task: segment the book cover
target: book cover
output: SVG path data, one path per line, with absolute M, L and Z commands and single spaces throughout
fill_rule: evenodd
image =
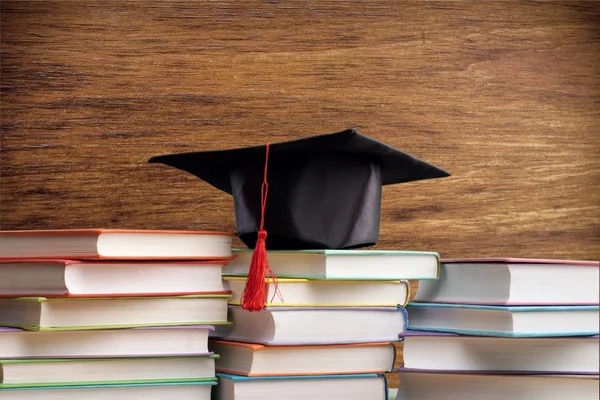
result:
M 409 303 L 406 308 L 411 319 L 406 330 L 452 332 L 467 335 L 480 335 L 526 337 L 561 336 L 583 336 L 596 335 L 600 333 L 598 326 L 598 314 L 599 306 L 565 306 L 561 305 L 555 306 L 508 306 L 432 303 Z M 479 326 L 481 321 L 490 322 L 495 326 L 502 321 L 500 313 L 515 315 L 524 314 L 535 314 L 541 317 L 546 314 L 554 316 L 552 328 L 548 328 L 543 321 L 535 322 L 535 326 L 529 326 L 526 331 L 520 332 L 506 331 L 494 328 L 486 329 L 476 329 L 475 326 Z M 499 316 L 495 318 L 490 314 L 484 315 L 479 313 L 475 315 L 474 313 L 455 315 L 457 309 L 460 314 L 461 310 L 490 311 Z M 585 312 L 588 318 L 578 317 L 568 323 L 563 323 L 564 319 L 570 317 L 575 318 L 575 312 Z M 433 310 L 434 314 L 428 317 L 421 315 L 420 310 Z M 585 329 L 574 328 L 571 324 L 575 322 L 585 325 Z M 455 323 L 466 323 L 469 328 L 459 328 Z M 555 315 L 560 314 L 560 319 Z
M 251 349 L 254 351 L 265 351 L 288 348 L 293 349 L 299 349 L 311 347 L 326 348 L 338 347 L 340 348 L 369 347 L 387 345 L 394 347 L 390 342 L 378 342 L 358 343 L 336 344 L 319 344 L 315 345 L 305 344 L 290 344 L 272 345 L 268 345 L 257 343 L 242 342 L 216 339 L 211 339 L 211 342 L 227 344 L 227 345 L 243 347 Z
M 407 307 L 421 307 L 425 308 L 429 307 L 455 309 L 459 308 L 468 309 L 494 310 L 501 311 L 507 311 L 515 313 L 534 311 L 546 312 L 555 311 L 583 311 L 598 310 L 600 306 L 594 305 L 583 305 L 579 306 L 559 305 L 551 305 L 517 306 L 487 305 L 461 304 L 431 303 L 414 303 L 410 302 Z
M 508 374 L 468 374 L 432 371 L 423 371 L 403 370 L 399 375 L 399 382 L 398 399 L 408 398 L 418 400 L 424 400 L 442 398 L 451 400 L 500 399 L 520 399 L 535 400 L 558 399 L 598 399 L 598 376 L 564 375 Z
M 21 258 L 23 259 L 0 259 L 0 283 L 0 297 L 33 297 L 42 296 L 48 298 L 71 297 L 83 298 L 98 297 L 138 297 L 231 294 L 231 290 L 226 290 L 221 279 L 221 268 L 228 260 L 142 260 L 136 261 L 104 260 L 40 259 Z M 171 290 L 175 288 L 196 289 L 201 287 L 219 290 Z M 173 274 L 178 275 L 177 279 L 173 279 Z
M 305 375 L 283 376 L 250 376 L 252 377 L 217 372 L 216 375 L 218 378 L 229 379 L 233 381 L 258 381 L 281 380 L 303 380 L 326 379 L 350 379 L 381 378 L 385 378 L 384 374 L 346 374 L 342 375 L 338 374 L 324 375 L 315 376 Z
M 231 322 L 226 320 L 227 305 L 226 300 L 232 296 L 225 294 L 211 295 L 168 296 L 154 297 L 127 297 L 105 298 L 96 297 L 88 298 L 54 298 L 38 297 L 0 298 L 0 324 L 5 326 L 21 328 L 28 330 L 39 331 L 89 330 L 160 326 L 207 325 L 227 325 Z M 223 320 L 181 321 L 168 321 L 164 322 L 157 316 L 156 311 L 140 307 L 148 306 L 147 300 L 153 300 L 160 301 L 165 306 L 162 302 L 172 300 L 182 301 L 188 299 L 205 299 L 210 300 L 221 299 L 225 302 L 223 310 Z M 89 316 L 95 316 L 94 311 L 102 314 L 103 318 L 110 318 L 118 314 L 122 321 L 123 314 L 139 317 L 137 321 L 143 320 L 144 322 L 124 321 L 118 324 L 100 322 L 96 325 L 86 324 L 66 324 L 54 325 L 50 323 L 46 325 L 41 324 L 41 317 L 45 312 L 42 306 L 46 303 L 52 304 L 60 303 L 83 304 L 87 302 L 92 306 L 96 303 L 101 303 L 104 307 L 100 311 L 88 308 L 84 317 L 86 321 L 94 321 Z M 74 310 L 75 314 L 71 316 L 66 308 L 61 306 L 62 310 L 57 310 L 54 314 L 61 318 L 78 318 L 82 316 L 81 309 Z M 118 304 L 136 303 L 136 309 L 130 309 L 120 310 Z M 160 319 L 151 321 L 141 317 L 143 311 L 150 312 L 153 319 Z M 26 321 L 38 321 L 33 324 Z M 214 315 L 214 310 L 207 310 Z M 172 314 L 165 314 L 170 319 Z M 41 306 L 33 308 L 37 303 Z M 184 309 L 185 314 L 190 310 Z M 156 308 L 158 303 L 153 303 Z
M 270 278 L 265 278 L 265 285 L 269 287 L 266 306 L 271 307 L 395 307 L 405 307 L 410 297 L 410 289 L 409 282 L 405 280 L 331 279 L 321 278 L 310 279 L 302 278 L 277 278 L 277 282 Z M 232 293 L 232 298 L 229 303 L 233 305 L 240 305 L 246 277 L 225 276 L 223 279 Z M 279 291 L 280 297 L 275 291 Z
M 285 398 L 275 391 L 284 393 L 289 390 L 296 390 L 296 398 L 315 398 L 324 390 L 331 390 L 326 397 L 340 399 L 352 394 L 357 398 L 380 399 L 388 400 L 388 384 L 384 374 L 371 374 L 325 375 L 313 376 L 307 375 L 285 376 L 254 376 L 250 377 L 217 372 L 217 376 L 219 380 L 218 390 L 220 395 L 229 398 L 233 398 L 229 393 L 237 392 L 238 384 L 241 392 L 245 386 L 254 382 L 264 385 L 256 387 L 265 388 L 263 395 L 255 398 Z M 273 391 L 268 390 L 264 384 L 272 381 Z M 358 398 L 355 390 L 362 394 Z
M 442 259 L 439 279 L 435 281 L 430 280 L 421 282 L 412 302 L 502 305 L 599 305 L 599 288 L 598 284 L 600 277 L 599 263 L 594 261 L 511 258 L 466 258 L 462 259 Z
M 599 266 L 600 262 L 596 261 L 580 260 L 568 260 L 552 259 L 530 258 L 493 257 L 483 257 L 479 258 L 447 258 L 441 259 L 441 263 L 514 263 L 537 264 L 546 264 L 569 265 Z
M 106 387 L 129 386 L 136 386 L 160 384 L 184 384 L 189 383 L 198 384 L 202 382 L 204 384 L 216 385 L 218 381 L 216 378 L 196 378 L 192 379 L 172 379 L 150 380 L 117 381 L 109 381 L 97 382 L 93 381 L 83 382 L 40 383 L 22 384 L 8 384 L 0 383 L 0 390 L 11 389 L 43 388 L 88 387 L 97 387 L 102 386 Z
M 422 331 L 409 330 L 399 334 L 399 339 L 403 340 L 403 350 L 404 370 L 421 370 L 454 371 L 458 373 L 483 372 L 495 373 L 499 372 L 508 373 L 598 375 L 599 351 L 598 335 L 582 336 L 540 337 L 508 337 L 467 335 L 448 332 Z
M 403 373 L 413 372 L 424 373 L 449 374 L 470 375 L 505 375 L 509 376 L 516 375 L 522 375 L 553 376 L 564 376 L 568 375 L 573 377 L 577 376 L 582 377 L 598 377 L 598 373 L 574 373 L 571 371 L 518 371 L 512 370 L 508 371 L 500 370 L 455 370 L 427 369 L 399 367 L 396 372 Z
M 377 250 L 306 249 L 308 250 L 271 250 L 267 252 L 270 267 L 279 278 L 290 278 L 364 280 L 372 280 L 437 279 L 440 271 L 440 257 L 438 253 L 426 251 Z M 223 270 L 223 275 L 238 276 L 246 276 L 252 255 L 252 249 L 232 249 L 232 254 L 236 256 Z
M 232 259 L 231 244 L 235 234 L 231 232 L 207 231 L 121 229 L 59 229 L 55 230 L 24 230 L 0 231 L 0 259 L 22 258 L 103 259 L 139 260 L 178 259 L 196 259 L 211 260 Z
M 282 344 L 289 345 L 378 342 L 388 342 L 396 339 L 398 332 L 406 329 L 408 316 L 405 308 L 399 307 L 267 307 L 260 313 L 247 312 L 240 307 L 232 304 L 229 308 L 232 324 L 223 328 L 218 327 L 211 337 L 242 342 L 258 343 L 267 345 Z M 394 332 L 392 337 L 388 336 Z M 388 325 L 378 325 L 380 323 Z
M 59 389 L 104 388 L 135 387 L 149 387 L 191 385 L 209 385 L 213 386 L 218 384 L 218 379 L 211 379 L 209 380 L 198 380 L 176 381 L 165 381 L 143 382 L 112 383 L 96 384 L 68 385 L 54 385 L 38 386 L 16 387 L 7 387 L 1 389 L 6 391 L 15 390 L 31 390 L 54 389 Z
M 391 350 L 392 357 L 388 367 L 379 371 L 368 371 L 364 368 L 354 371 L 338 369 L 336 373 L 343 374 L 352 374 L 377 373 L 390 372 L 395 364 L 397 355 L 396 346 L 391 342 L 345 343 L 347 344 L 319 344 L 311 345 L 307 344 L 299 345 L 267 345 L 256 343 L 211 339 L 211 344 L 246 348 L 253 352 L 274 352 L 279 353 L 280 350 L 298 350 L 306 354 L 312 354 L 316 357 L 322 357 L 322 353 L 318 356 L 312 351 L 329 350 L 338 350 L 344 352 L 357 348 L 377 348 L 384 347 Z M 217 371 L 229 374 L 249 376 L 283 376 L 306 375 L 330 375 L 330 373 L 315 371 L 304 371 L 296 373 L 284 372 L 264 372 L 264 370 L 259 373 L 243 373 L 237 370 L 228 370 L 222 367 L 217 363 Z M 281 353 L 276 356 L 280 364 L 284 362 L 285 353 Z M 210 347 L 216 351 L 220 351 L 217 348 Z M 227 361 L 226 356 L 221 360 Z M 306 360 L 301 364 L 306 365 Z
M 208 356 L 213 354 L 207 347 L 209 332 L 215 331 L 214 325 L 195 325 L 124 327 L 105 329 L 73 330 L 48 330 L 34 331 L 13 327 L 0 326 L 0 359 L 25 359 L 67 358 L 71 359 L 92 358 L 158 357 L 163 356 Z
M 430 256 L 439 257 L 439 253 L 435 252 L 427 251 L 390 250 L 379 250 L 341 249 L 306 249 L 302 250 L 268 250 L 267 254 L 287 254 L 291 255 L 298 254 L 316 254 L 332 256 L 336 255 L 341 256 L 375 257 L 388 256 Z M 254 249 L 237 248 L 233 248 L 232 253 L 237 254 L 252 253 Z
M 423 330 L 408 329 L 408 330 L 399 333 L 398 338 L 401 340 L 407 337 L 413 337 L 426 336 L 433 337 L 437 336 L 448 337 L 480 337 L 479 335 L 465 334 L 454 332 L 431 331 Z M 596 334 L 590 334 L 592 335 L 581 336 L 577 336 L 578 339 L 596 339 L 600 338 L 600 335 Z

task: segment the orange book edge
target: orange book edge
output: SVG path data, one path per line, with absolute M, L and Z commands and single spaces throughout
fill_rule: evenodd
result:
M 377 342 L 355 343 L 325 344 L 288 345 L 265 345 L 261 344 L 221 340 L 209 339 L 209 343 L 217 343 L 249 348 L 254 351 L 287 348 L 294 348 L 317 347 L 329 348 L 334 347 L 340 348 L 363 347 L 368 347 L 391 346 L 393 350 L 393 361 L 391 366 L 392 370 L 395 364 L 397 356 L 397 351 L 394 342 Z M 333 372 L 316 372 L 272 373 L 261 373 L 259 374 L 248 372 L 230 370 L 216 367 L 216 371 L 221 372 L 252 377 L 253 376 L 286 376 L 323 375 L 331 375 Z M 335 374 L 345 375 L 352 374 L 377 373 L 382 373 L 391 372 L 391 370 L 382 369 L 384 370 L 362 370 L 339 372 L 335 372 Z
M 6 230 L 0 231 L 0 236 L 7 235 L 13 236 L 40 235 L 66 235 L 70 234 L 93 235 L 100 235 L 104 233 L 126 233 L 149 234 L 179 234 L 202 235 L 220 235 L 236 237 L 236 234 L 232 232 L 216 231 L 196 231 L 174 230 L 155 230 L 133 229 L 105 229 L 100 228 L 96 229 L 64 229 L 42 230 Z M 174 259 L 179 260 L 231 260 L 237 256 L 233 255 L 226 257 L 218 256 L 179 256 L 175 257 L 169 256 L 108 256 L 97 254 L 84 256 L 73 254 L 61 254 L 58 258 L 64 259 L 67 258 L 80 259 L 99 260 L 170 260 Z M 29 259 L 36 259 L 49 258 L 42 256 L 38 257 L 32 256 L 28 256 Z M 4 257 L 0 255 L 0 259 L 16 258 L 14 257 Z
M 217 231 L 204 231 L 182 230 L 170 230 L 148 229 L 120 229 L 98 228 L 84 228 L 82 229 L 60 229 L 38 230 L 0 230 L 0 235 L 8 234 L 12 235 L 41 234 L 39 235 L 48 234 L 91 234 L 114 233 L 138 233 L 145 234 L 143 233 L 154 234 L 192 234 L 199 235 L 197 234 L 212 235 L 223 235 L 235 237 L 237 235 L 233 232 Z
M 103 261 L 101 260 L 110 261 L 150 261 L 154 260 L 159 261 L 176 261 L 180 260 L 185 261 L 231 261 L 237 257 L 234 255 L 226 257 L 210 256 L 109 256 L 97 254 L 84 256 L 71 254 L 61 254 L 60 259 L 77 259 L 83 261 L 89 260 L 92 261 Z M 38 258 L 29 256 L 28 259 L 32 261 L 37 260 L 43 260 L 49 258 L 46 256 L 42 256 Z M 14 257 L 2 257 L 0 254 L 0 261 L 14 259 Z
M 0 258 L 0 264 L 17 263 L 40 263 L 67 265 L 74 264 L 102 264 L 106 263 L 117 264 L 126 264 L 137 265 L 150 264 L 154 261 L 158 261 L 166 265 L 170 264 L 175 265 L 214 265 L 216 261 L 221 261 L 225 264 L 236 257 L 234 254 L 233 256 L 213 259 L 181 259 L 177 258 L 173 259 L 143 259 L 137 258 L 124 260 L 120 259 L 112 259 L 108 260 L 98 259 L 69 259 L 68 257 L 52 258 L 45 257 L 35 258 L 36 257 L 18 258 L 13 257 L 7 258 Z

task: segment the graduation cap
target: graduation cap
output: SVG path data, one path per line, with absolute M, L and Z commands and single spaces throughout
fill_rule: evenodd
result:
M 328 249 L 348 249 L 373 245 L 378 241 L 382 185 L 450 176 L 448 172 L 402 151 L 360 133 L 351 128 L 340 132 L 278 143 L 227 150 L 179 153 L 152 157 L 148 162 L 165 164 L 189 172 L 217 188 L 233 196 L 238 237 L 250 248 L 255 247 L 255 257 L 267 257 L 263 250 Z M 257 271 L 260 278 L 258 285 L 262 287 L 265 271 Z

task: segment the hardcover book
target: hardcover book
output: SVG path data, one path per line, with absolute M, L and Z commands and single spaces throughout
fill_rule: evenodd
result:
M 49 297 L 90 297 L 179 295 L 209 293 L 227 293 L 224 287 L 221 272 L 226 261 L 164 261 L 126 262 L 113 260 L 107 261 L 89 261 L 46 259 L 19 259 L 15 260 L 0 260 L 0 297 L 44 296 Z
M 209 340 L 209 348 L 221 357 L 215 361 L 217 371 L 239 375 L 252 376 L 318 375 L 341 374 L 383 373 L 391 371 L 394 365 L 396 351 L 393 343 L 370 343 L 348 344 L 314 345 L 267 345 L 219 340 Z
M 394 307 L 268 307 L 261 312 L 249 312 L 238 306 L 229 306 L 232 325 L 218 327 L 210 336 L 226 340 L 274 345 L 279 344 L 324 344 L 347 343 L 386 342 L 396 341 L 398 333 L 405 330 L 407 321 L 405 308 Z
M 599 319 L 598 306 L 488 306 L 433 303 L 409 303 L 406 308 L 410 319 L 408 330 L 423 330 L 459 333 L 477 335 L 527 337 L 546 336 L 582 336 L 599 334 Z
M 227 324 L 227 305 L 230 295 L 196 295 L 194 296 L 164 297 L 81 298 L 46 298 L 40 297 L 0 298 L 0 325 L 19 327 L 30 330 L 53 330 L 113 328 L 124 327 L 172 325 L 204 325 Z
M 599 391 L 598 376 L 572 375 L 499 374 L 487 374 L 451 373 L 435 371 L 414 371 L 401 368 L 399 374 L 399 387 L 396 400 L 427 400 L 435 399 L 456 400 L 513 400 L 518 399 L 537 400 L 562 399 L 597 400 Z
M 215 359 L 217 355 L 211 356 L 165 357 L 132 357 L 85 359 L 42 359 L 0 360 L 0 389 L 15 387 L 50 386 L 72 385 L 77 386 L 96 384 L 137 383 L 199 381 L 215 381 Z
M 370 250 L 298 250 L 292 251 L 278 250 L 267 251 L 269 266 L 277 277 L 282 278 L 337 279 L 343 280 L 347 279 L 372 280 L 376 279 L 393 280 L 418 279 L 436 279 L 439 274 L 439 254 L 434 252 Z M 224 275 L 241 276 L 247 276 L 253 250 L 245 249 L 232 249 L 233 253 L 237 257 L 228 263 L 223 269 Z
M 384 375 L 374 374 L 302 376 L 270 377 L 246 377 L 218 372 L 219 384 L 216 388 L 218 400 L 238 400 L 247 399 L 276 400 L 285 399 L 296 400 L 313 399 L 344 400 L 387 400 L 387 382 Z
M 481 258 L 477 259 L 443 259 L 439 280 L 420 282 L 414 301 L 419 302 L 514 305 L 599 305 L 600 263 L 595 261 L 555 260 L 512 258 Z
M 199 356 L 212 354 L 208 349 L 208 340 L 209 332 L 214 330 L 214 326 L 165 326 L 163 327 L 153 327 L 121 329 L 73 330 L 69 331 L 28 331 L 16 328 L 0 327 L 0 359 L 62 358 L 93 358 L 183 356 Z
M 109 384 L 78 386 L 36 386 L 24 388 L 2 388 L 2 400 L 46 400 L 50 399 L 71 400 L 91 399 L 98 400 L 130 400 L 134 399 L 155 400 L 210 400 L 212 387 L 217 384 L 216 380 L 205 381 L 175 382 L 166 382 L 115 384 Z
M 270 279 L 265 279 L 265 283 L 268 287 L 267 306 L 275 307 L 280 306 L 345 306 L 404 306 L 408 303 L 410 290 L 408 281 L 366 280 L 299 279 L 277 278 L 277 285 Z M 225 277 L 226 286 L 232 293 L 230 304 L 240 305 L 242 295 L 246 282 L 246 277 Z M 276 289 L 280 292 L 281 296 L 277 296 Z
M 426 331 L 409 331 L 402 332 L 399 337 L 403 340 L 403 353 L 404 367 L 414 370 L 433 370 L 453 372 L 493 372 L 516 373 L 521 372 L 547 374 L 578 374 L 599 375 L 599 343 L 598 336 L 535 337 L 502 337 L 474 336 Z
M 219 232 L 149 230 L 99 229 L 66 229 L 64 230 L 28 230 L 0 231 L 0 258 L 10 259 L 19 258 L 100 259 L 217 259 L 230 258 L 233 233 Z

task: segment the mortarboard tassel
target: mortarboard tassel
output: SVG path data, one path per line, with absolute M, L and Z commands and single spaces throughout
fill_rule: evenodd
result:
M 266 241 L 267 233 L 264 229 L 264 220 L 265 210 L 268 192 L 267 171 L 269 151 L 270 144 L 267 142 L 265 160 L 264 177 L 261 189 L 261 218 L 259 231 L 249 270 L 248 275 L 241 299 L 241 307 L 249 312 L 260 311 L 264 309 L 269 288 L 269 280 L 272 280 L 275 286 L 275 294 L 281 298 L 278 288 L 277 278 L 269 266 L 266 248 Z M 265 278 L 271 278 L 266 280 Z

